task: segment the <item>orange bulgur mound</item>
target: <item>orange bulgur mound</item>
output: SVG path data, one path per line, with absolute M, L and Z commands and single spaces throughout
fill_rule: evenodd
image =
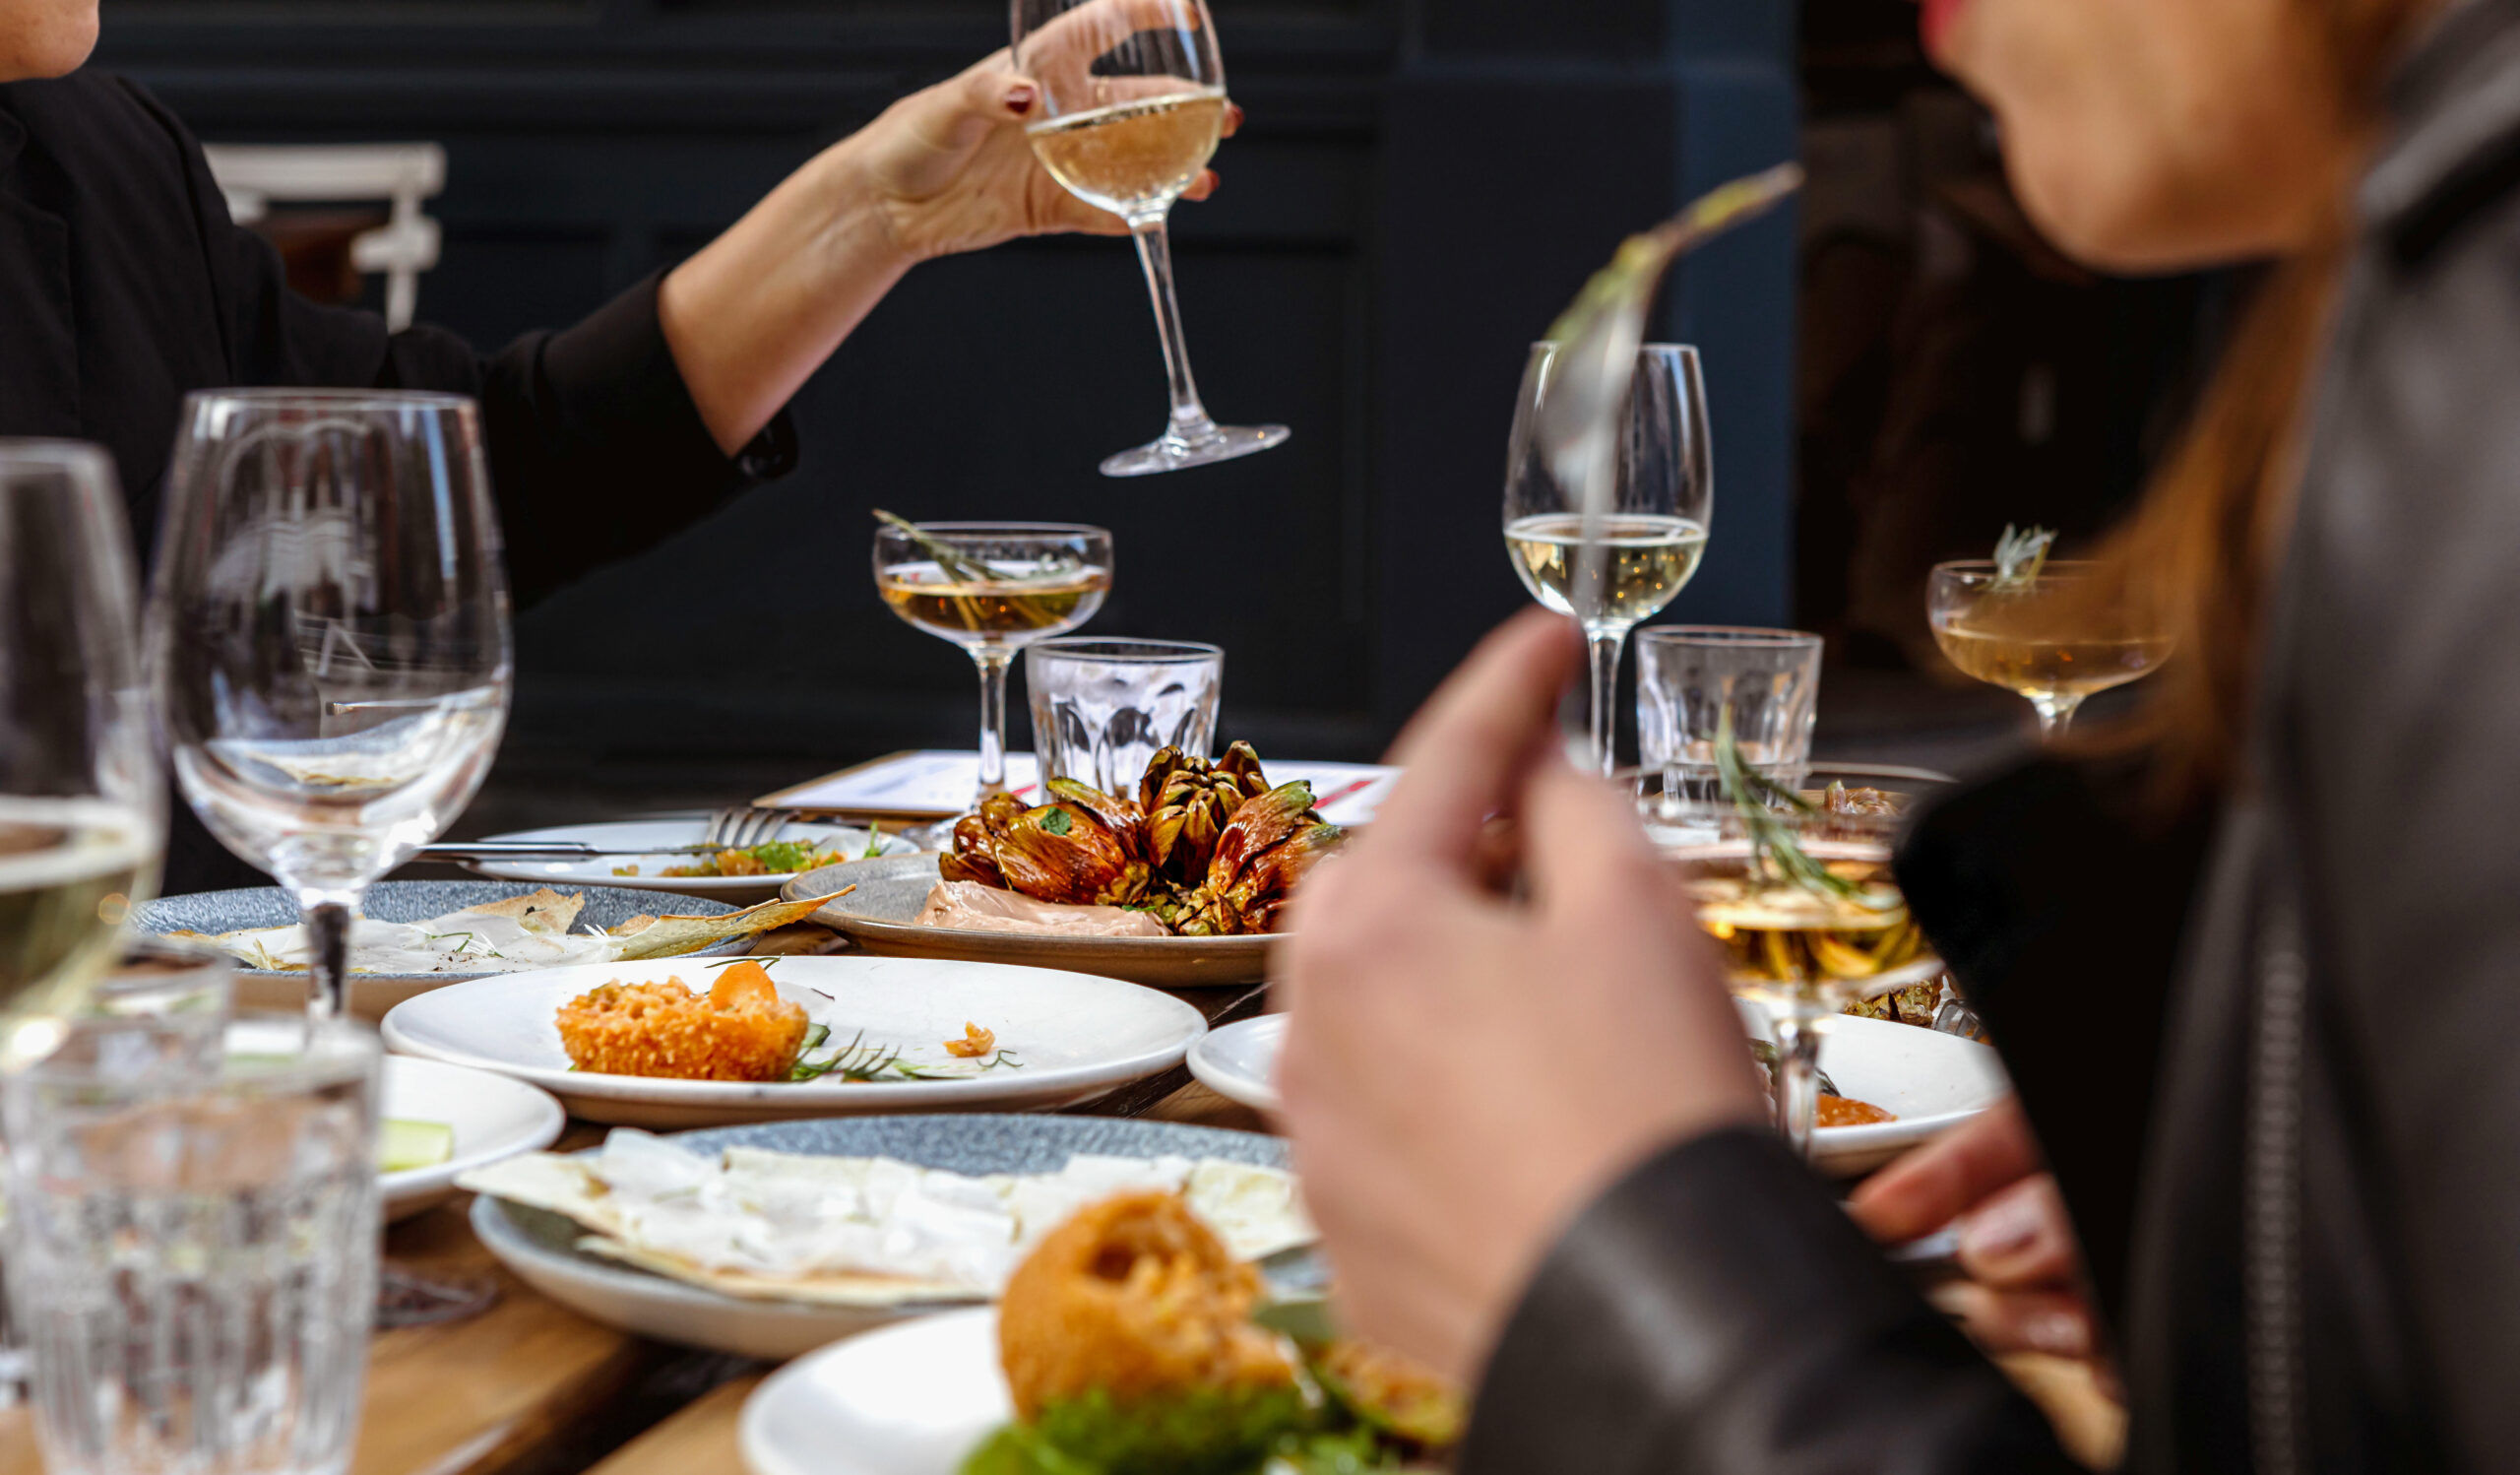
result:
M 692 992 L 677 977 L 664 983 L 605 984 L 566 1003 L 555 1019 L 565 1048 L 578 1070 L 624 1075 L 704 1080 L 768 1082 L 786 1078 L 797 1060 L 809 1026 L 802 1006 L 780 999 L 765 968 L 746 960 L 724 968 L 707 994 Z

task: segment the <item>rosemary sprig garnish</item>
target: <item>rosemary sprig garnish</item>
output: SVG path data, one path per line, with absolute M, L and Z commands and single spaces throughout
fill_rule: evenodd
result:
M 1723 792 L 1740 817 L 1752 848 L 1750 868 L 1755 876 L 1772 873 L 1786 882 L 1825 898 L 1850 902 L 1873 911 L 1885 911 L 1898 904 L 1895 899 L 1885 903 L 1864 888 L 1833 872 L 1802 850 L 1793 825 L 1769 805 L 1772 801 L 1801 816 L 1817 816 L 1821 811 L 1796 792 L 1755 771 L 1740 754 L 1729 705 L 1721 711 L 1714 752 Z
M 2017 530 L 2008 523 L 1994 550 L 1995 575 L 1990 590 L 2008 593 L 2024 593 L 2035 584 L 2057 535 L 2053 530 L 2039 527 Z
M 940 574 L 957 583 L 996 586 L 989 591 L 1019 611 L 1027 624 L 1038 628 L 1055 622 L 1050 612 L 1042 609 L 1033 598 L 1008 590 L 1005 586 L 1021 581 L 1009 580 L 982 561 L 972 558 L 908 520 L 883 509 L 872 509 L 875 519 L 912 541 L 916 547 L 936 564 Z M 968 627 L 976 631 L 982 627 L 969 596 L 953 596 Z M 1062 564 L 1037 577 L 1073 571 L 1073 565 Z
M 869 1083 L 883 1080 L 933 1081 L 968 1079 L 968 1074 L 938 1071 L 907 1061 L 901 1049 L 865 1043 L 862 1030 L 827 1060 L 807 1061 L 803 1057 L 826 1044 L 832 1035 L 828 1026 L 819 1023 L 812 1025 L 787 1079 L 792 1083 L 810 1081 L 834 1075 L 852 1083 Z M 978 1067 L 982 1071 L 998 1068 L 1024 1068 L 1010 1050 L 1000 1049 Z

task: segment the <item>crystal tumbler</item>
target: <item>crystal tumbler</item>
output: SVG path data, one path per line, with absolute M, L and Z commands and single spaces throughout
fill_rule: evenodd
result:
M 1027 648 L 1025 660 L 1036 749 L 1043 778 L 1072 778 L 1111 796 L 1131 798 L 1150 760 L 1165 746 L 1176 746 L 1190 756 L 1208 756 L 1221 693 L 1224 652 L 1216 646 L 1195 643 L 1079 637 L 1043 641 Z

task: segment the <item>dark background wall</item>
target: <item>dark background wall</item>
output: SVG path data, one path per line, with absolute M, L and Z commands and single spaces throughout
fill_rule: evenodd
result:
M 1794 153 L 1793 8 L 1782 0 L 1218 0 L 1231 88 L 1251 121 L 1219 157 L 1223 194 L 1175 215 L 1181 294 L 1203 391 L 1220 417 L 1289 422 L 1291 446 L 1226 467 L 1127 483 L 1100 479 L 1096 461 L 1161 427 L 1161 361 L 1133 255 L 1117 241 L 1039 241 L 919 269 L 798 398 L 801 469 L 642 559 L 598 575 L 524 616 L 518 712 L 489 806 L 504 817 L 780 782 L 906 744 L 969 744 L 971 671 L 956 653 L 894 622 L 873 596 L 866 563 L 869 506 L 926 518 L 1014 516 L 1102 522 L 1117 534 L 1120 571 L 1099 631 L 1216 640 L 1230 651 L 1225 727 L 1286 754 L 1367 757 L 1486 626 L 1524 602 L 1497 539 L 1502 448 L 1525 346 L 1619 239 L 1707 186 Z M 1005 41 L 1001 0 L 117 0 L 99 62 L 141 77 L 214 142 L 438 139 L 451 154 L 444 264 L 423 281 L 421 314 L 485 344 L 570 318 L 694 249 L 814 150 Z M 1789 616 L 1793 224 L 1780 218 L 1715 247 L 1676 275 L 1658 328 L 1706 352 L 1716 432 L 1719 492 L 1710 561 L 1670 616 L 1780 623 Z

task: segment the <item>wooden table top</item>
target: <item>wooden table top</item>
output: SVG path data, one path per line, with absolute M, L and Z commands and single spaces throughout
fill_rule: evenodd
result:
M 588 1469 L 598 1475 L 683 1475 L 741 1471 L 734 1430 L 744 1400 L 771 1369 L 764 1363 L 655 1343 L 593 1322 L 543 1298 L 507 1273 L 471 1233 L 468 1195 L 394 1227 L 386 1234 L 386 1258 L 397 1267 L 431 1274 L 487 1278 L 499 1287 L 495 1305 L 471 1319 L 444 1325 L 381 1331 L 374 1338 L 353 1475 L 541 1475 Z M 2082 1366 L 2048 1357 L 2006 1360 L 2006 1371 L 2048 1410 L 2074 1450 L 2097 1468 L 2112 1463 L 2123 1421 Z M 1267 1130 L 1262 1118 L 1175 1072 L 1094 1106 L 1092 1111 L 1248 1130 Z M 32 1475 L 41 1468 L 27 1412 L 0 1411 L 0 1475 Z M 1209 991 L 1212 995 L 1184 994 L 1220 1021 L 1258 1011 L 1260 992 Z M 604 1129 L 574 1122 L 561 1149 L 595 1144 Z

